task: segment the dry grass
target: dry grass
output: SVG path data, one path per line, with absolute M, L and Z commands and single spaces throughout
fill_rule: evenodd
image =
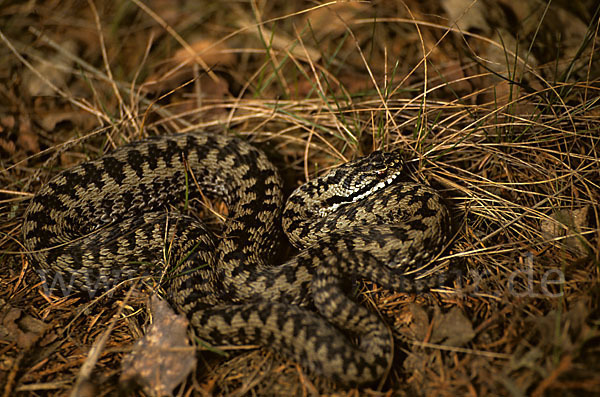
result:
M 599 326 L 600 128 L 598 38 L 598 11 L 590 1 L 554 2 L 547 8 L 525 1 L 517 5 L 475 2 L 464 12 L 456 5 L 447 10 L 435 1 L 352 3 L 300 6 L 291 2 L 217 2 L 123 1 L 53 1 L 5 2 L 0 8 L 1 55 L 0 88 L 0 378 L 3 394 L 67 394 L 80 377 L 86 359 L 92 373 L 91 394 L 116 394 L 121 359 L 149 323 L 144 289 L 125 285 L 113 295 L 89 302 L 75 297 L 47 296 L 23 251 L 20 224 L 30 196 L 60 170 L 143 136 L 201 129 L 224 130 L 243 136 L 265 150 L 281 169 L 289 189 L 336 164 L 378 148 L 402 148 L 416 177 L 437 187 L 453 207 L 456 238 L 437 263 L 461 273 L 454 284 L 420 296 L 386 293 L 367 283 L 361 296 L 384 315 L 396 338 L 397 359 L 380 389 L 338 390 L 341 395 L 572 395 L 600 393 Z M 336 386 L 308 377 L 294 364 L 257 349 L 239 353 L 232 348 L 228 359 L 203 352 L 197 372 L 178 390 L 179 395 L 306 394 L 331 392 Z M 471 326 L 473 334 L 459 343 L 456 338 Z M 100 347 L 92 363 L 89 358 L 92 346 Z

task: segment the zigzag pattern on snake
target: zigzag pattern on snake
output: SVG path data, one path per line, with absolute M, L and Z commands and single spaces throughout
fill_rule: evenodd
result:
M 79 290 L 88 291 L 102 282 L 127 279 L 146 273 L 164 277 L 170 302 L 188 316 L 198 336 L 214 344 L 259 344 L 299 362 L 306 369 L 346 384 L 368 383 L 381 378 L 390 364 L 393 353 L 391 336 L 383 320 L 353 300 L 351 292 L 354 280 L 365 279 L 393 291 L 417 291 L 427 287 L 427 282 L 415 282 L 429 260 L 445 243 L 448 233 L 448 211 L 435 191 L 421 184 L 398 182 L 404 166 L 397 152 L 377 152 L 341 166 L 297 188 L 284 206 L 280 176 L 265 154 L 243 140 L 223 134 L 196 132 L 184 134 L 154 137 L 121 147 L 113 152 L 60 173 L 38 191 L 26 211 L 23 229 L 25 244 L 34 265 L 50 274 L 59 274 Z M 227 204 L 228 216 L 217 237 L 198 220 L 174 207 L 203 196 L 220 198 Z M 281 226 L 300 253 L 282 264 L 273 264 L 277 237 Z

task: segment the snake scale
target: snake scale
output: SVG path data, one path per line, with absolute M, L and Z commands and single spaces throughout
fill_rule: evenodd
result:
M 188 317 L 198 336 L 215 345 L 234 344 L 259 344 L 296 361 L 309 371 L 334 379 L 343 384 L 363 384 L 379 380 L 390 366 L 394 348 L 390 332 L 379 316 L 354 301 L 352 292 L 356 280 L 367 279 L 391 291 L 418 291 L 427 288 L 430 277 L 415 281 L 434 254 L 440 250 L 448 237 L 448 212 L 437 192 L 421 184 L 399 182 L 404 167 L 398 152 L 376 152 L 343 165 L 297 188 L 284 205 L 280 175 L 264 153 L 244 140 L 221 133 L 194 132 L 185 134 L 153 137 L 126 145 L 99 158 L 60 172 L 37 192 L 26 211 L 23 227 L 25 246 L 34 265 L 48 277 L 60 276 L 77 290 L 90 292 L 104 285 L 146 274 L 163 277 L 170 302 Z M 229 212 L 220 232 L 211 232 L 201 221 L 180 209 L 201 196 L 223 199 Z M 278 266 L 275 241 L 282 228 L 300 253 Z

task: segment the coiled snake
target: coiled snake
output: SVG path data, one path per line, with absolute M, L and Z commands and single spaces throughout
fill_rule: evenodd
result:
M 425 288 L 427 283 L 414 281 L 433 254 L 440 250 L 448 235 L 448 212 L 437 193 L 424 185 L 396 182 L 403 168 L 398 152 L 377 152 L 344 165 L 297 188 L 283 208 L 281 176 L 263 153 L 243 140 L 222 134 L 194 133 L 155 137 L 123 146 L 96 160 L 87 162 L 58 174 L 35 195 L 26 211 L 23 229 L 25 244 L 33 263 L 50 277 L 59 276 L 79 290 L 89 292 L 141 274 L 164 275 L 170 302 L 189 317 L 197 335 L 214 344 L 259 344 L 300 362 L 306 369 L 351 385 L 379 380 L 389 366 L 393 355 L 391 336 L 382 319 L 348 297 L 354 279 L 370 279 L 388 290 L 415 291 Z M 178 203 L 186 203 L 203 195 L 223 199 L 229 212 L 222 230 L 216 236 L 197 219 L 172 208 Z M 272 266 L 280 218 L 284 231 L 300 252 L 282 265 Z

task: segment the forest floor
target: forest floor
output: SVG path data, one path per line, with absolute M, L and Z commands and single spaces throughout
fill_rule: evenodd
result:
M 382 315 L 396 343 L 394 363 L 380 384 L 351 390 L 307 374 L 295 363 L 258 348 L 193 346 L 196 367 L 173 392 L 177 395 L 335 395 L 345 396 L 438 395 L 567 396 L 600 394 L 600 112 L 599 8 L 594 1 L 439 1 L 301 2 L 251 0 L 246 2 L 139 0 L 125 1 L 36 0 L 0 2 L 0 370 L 0 395 L 152 395 L 173 388 L 153 385 L 142 389 L 120 382 L 123 361 L 153 321 L 148 296 L 157 289 L 154 280 L 125 284 L 93 300 L 48 291 L 24 250 L 21 227 L 25 210 L 36 191 L 56 173 L 142 137 L 201 129 L 239 135 L 265 151 L 281 171 L 288 191 L 334 166 L 379 149 L 401 149 L 414 178 L 439 190 L 451 208 L 453 223 L 452 242 L 433 265 L 459 275 L 450 283 L 418 295 L 388 292 L 367 281 L 361 284 L 359 300 Z

